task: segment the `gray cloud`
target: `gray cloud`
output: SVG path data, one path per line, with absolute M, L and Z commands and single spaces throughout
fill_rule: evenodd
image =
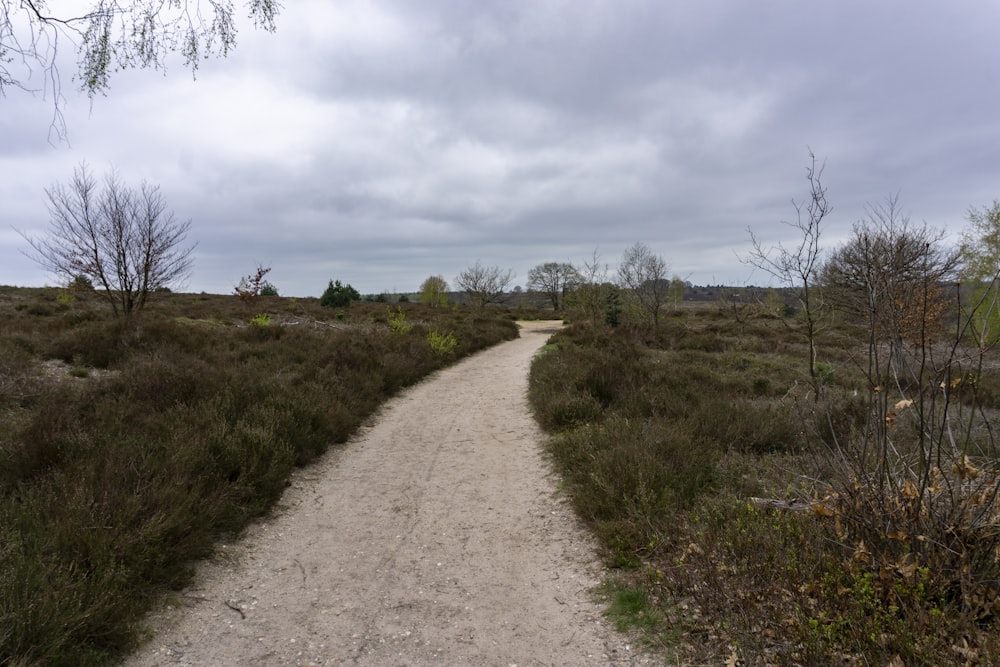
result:
M 288 295 L 317 295 L 331 277 L 351 282 L 363 292 L 415 289 L 428 274 L 453 276 L 475 260 L 514 268 L 523 284 L 528 268 L 543 261 L 583 261 L 596 248 L 612 266 L 626 246 L 642 240 L 667 259 L 677 273 L 700 283 L 766 282 L 735 260 L 748 247 L 748 225 L 767 241 L 782 241 L 793 198 L 804 197 L 808 147 L 827 160 L 826 182 L 834 209 L 826 239 L 834 244 L 864 212 L 863 205 L 897 191 L 914 217 L 958 233 L 967 208 L 996 198 L 998 63 L 990 33 L 1000 17 L 999 8 L 886 2 L 801 3 L 793 1 L 696 3 L 633 1 L 303 1 L 287 8 L 275 36 L 245 30 L 230 60 L 204 63 L 195 82 L 177 66 L 166 73 L 123 72 L 114 80 L 110 97 L 90 103 L 66 90 L 70 147 L 46 143 L 51 104 L 13 91 L 0 102 L 0 222 L 24 229 L 45 228 L 44 186 L 69 177 L 75 164 L 86 159 L 98 172 L 113 164 L 126 179 L 159 183 L 178 217 L 193 219 L 192 239 L 199 242 L 189 289 L 226 292 L 260 261 L 271 265 L 273 282 Z M 20 236 L 0 232 L 0 283 L 41 284 L 48 279 L 19 255 Z

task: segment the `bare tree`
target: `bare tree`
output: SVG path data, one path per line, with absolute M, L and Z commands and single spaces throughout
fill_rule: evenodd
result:
M 167 2 L 142 2 L 138 0 L 89 0 L 66 10 L 63 3 L 56 3 L 65 14 L 55 15 L 45 0 L 0 0 L 0 97 L 10 88 L 42 93 L 52 99 L 54 112 L 52 127 L 61 138 L 66 133 L 62 113 L 61 77 L 57 64 L 60 50 L 68 41 L 77 52 L 78 73 L 76 77 L 81 89 L 91 97 L 108 91 L 112 72 L 132 68 L 164 69 L 168 53 L 181 52 L 186 67 L 195 73 L 201 60 L 211 55 L 226 56 L 235 47 L 237 31 L 231 2 L 210 0 L 211 12 L 203 12 L 201 3 L 178 0 Z M 272 33 L 281 7 L 279 0 L 246 0 L 247 10 L 257 26 Z
M 926 224 L 914 226 L 900 208 L 897 195 L 892 195 L 882 203 L 867 206 L 868 219 L 856 223 L 851 239 L 835 251 L 823 268 L 822 278 L 835 307 L 867 323 L 874 342 L 889 345 L 888 357 L 894 375 L 910 374 L 903 353 L 904 344 L 909 342 L 925 350 L 933 337 L 940 335 L 951 302 L 944 285 L 954 279 L 961 258 L 960 251 L 943 247 L 944 231 L 931 229 Z
M 662 257 L 655 254 L 645 243 L 637 242 L 625 251 L 618 269 L 619 280 L 622 287 L 631 291 L 640 307 L 654 326 L 658 326 L 660 310 L 668 301 L 670 281 L 668 265 Z
M 817 338 L 823 306 L 822 298 L 817 288 L 817 282 L 822 250 L 820 245 L 821 223 L 833 211 L 826 198 L 826 188 L 821 184 L 825 163 L 817 168 L 815 155 L 809 151 L 810 164 L 806 169 L 806 176 L 809 183 L 809 198 L 807 203 L 792 201 L 796 216 L 796 221 L 783 223 L 794 229 L 798 236 L 794 246 L 786 247 L 782 244 L 766 249 L 749 228 L 753 249 L 743 261 L 770 274 L 787 287 L 795 290 L 796 298 L 800 306 L 805 325 L 805 336 L 808 346 L 808 363 L 810 379 L 815 399 L 820 400 L 820 376 L 817 369 Z
M 48 271 L 70 280 L 85 276 L 101 287 L 116 316 L 128 316 L 142 308 L 152 291 L 178 283 L 190 274 L 192 246 L 182 247 L 192 222 L 178 220 L 169 212 L 159 187 L 143 182 L 137 190 L 124 185 L 113 171 L 106 176 L 102 191 L 84 164 L 75 170 L 69 187 L 57 184 L 46 190 L 51 218 L 49 234 L 41 239 L 21 234 L 33 249 L 27 255 Z
M 866 331 L 867 353 L 862 372 L 870 390 L 861 396 L 867 402 L 867 419 L 845 437 L 827 440 L 832 457 L 831 514 L 836 516 L 839 543 L 867 545 L 858 565 L 876 572 L 886 563 L 906 562 L 912 567 L 949 573 L 940 590 L 961 591 L 961 602 L 954 606 L 973 619 L 984 613 L 983 588 L 997 579 L 998 534 L 981 529 L 997 511 L 1000 491 L 993 468 L 998 457 L 989 396 L 980 392 L 980 378 L 988 374 L 990 347 L 977 345 L 976 309 L 994 307 L 983 299 L 962 309 L 950 284 L 958 269 L 961 252 L 945 243 L 944 231 L 910 223 L 895 195 L 867 208 L 867 217 L 856 223 L 850 240 L 832 252 L 822 271 L 831 305 L 847 312 Z
M 581 276 L 579 272 L 572 264 L 564 262 L 548 262 L 539 265 L 529 270 L 527 287 L 544 295 L 552 305 L 554 310 L 559 311 L 563 308 L 565 298 L 581 281 Z
M 475 265 L 469 267 L 459 274 L 455 281 L 457 286 L 466 293 L 471 301 L 480 308 L 499 300 L 516 275 L 511 269 L 503 270 L 496 265 L 484 266 L 478 259 Z

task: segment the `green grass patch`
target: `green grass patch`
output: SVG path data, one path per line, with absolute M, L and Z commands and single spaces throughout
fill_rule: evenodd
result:
M 662 623 L 663 617 L 655 605 L 651 604 L 649 592 L 645 588 L 636 586 L 607 586 L 604 592 L 608 599 L 606 615 L 620 632 L 635 630 L 645 633 L 650 632 Z

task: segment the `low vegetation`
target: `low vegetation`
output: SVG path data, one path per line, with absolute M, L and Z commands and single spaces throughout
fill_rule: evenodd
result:
M 548 446 L 578 513 L 596 532 L 614 576 L 603 586 L 615 624 L 635 629 L 670 664 L 841 665 L 985 665 L 1000 662 L 1000 556 L 997 460 L 992 438 L 1000 405 L 1000 376 L 968 329 L 944 331 L 915 345 L 911 335 L 900 348 L 871 334 L 875 325 L 828 312 L 813 340 L 804 335 L 804 319 L 785 310 L 723 301 L 681 306 L 657 325 L 633 324 L 611 327 L 582 318 L 555 336 L 533 363 L 530 396 L 537 418 L 552 435 Z M 806 363 L 812 344 L 818 348 L 819 401 Z M 954 311 L 944 322 L 962 320 Z
M 0 582 L 0 664 L 103 665 L 131 647 L 142 629 L 143 614 L 165 592 L 188 583 L 194 561 L 210 555 L 217 537 L 238 534 L 249 521 L 267 512 L 286 486 L 291 472 L 349 436 L 388 396 L 454 359 L 517 335 L 514 323 L 501 311 L 475 311 L 405 304 L 387 310 L 385 304 L 355 303 L 348 308 L 322 308 L 316 299 L 264 297 L 249 302 L 237 296 L 159 294 L 131 321 L 111 318 L 92 289 L 0 289 Z

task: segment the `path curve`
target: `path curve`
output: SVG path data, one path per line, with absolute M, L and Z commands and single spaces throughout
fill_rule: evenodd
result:
M 240 544 L 222 547 L 223 556 L 201 567 L 195 582 L 171 606 L 150 616 L 154 636 L 125 663 L 131 666 L 166 665 L 372 665 L 574 665 L 629 665 L 642 663 L 622 637 L 611 631 L 589 593 L 600 575 L 593 542 L 555 491 L 557 483 L 539 449 L 542 435 L 528 411 L 526 392 L 530 360 L 552 332 L 552 323 L 523 323 L 520 338 L 484 351 L 434 375 L 390 401 L 352 441 L 296 475 L 275 517 L 252 527 Z

